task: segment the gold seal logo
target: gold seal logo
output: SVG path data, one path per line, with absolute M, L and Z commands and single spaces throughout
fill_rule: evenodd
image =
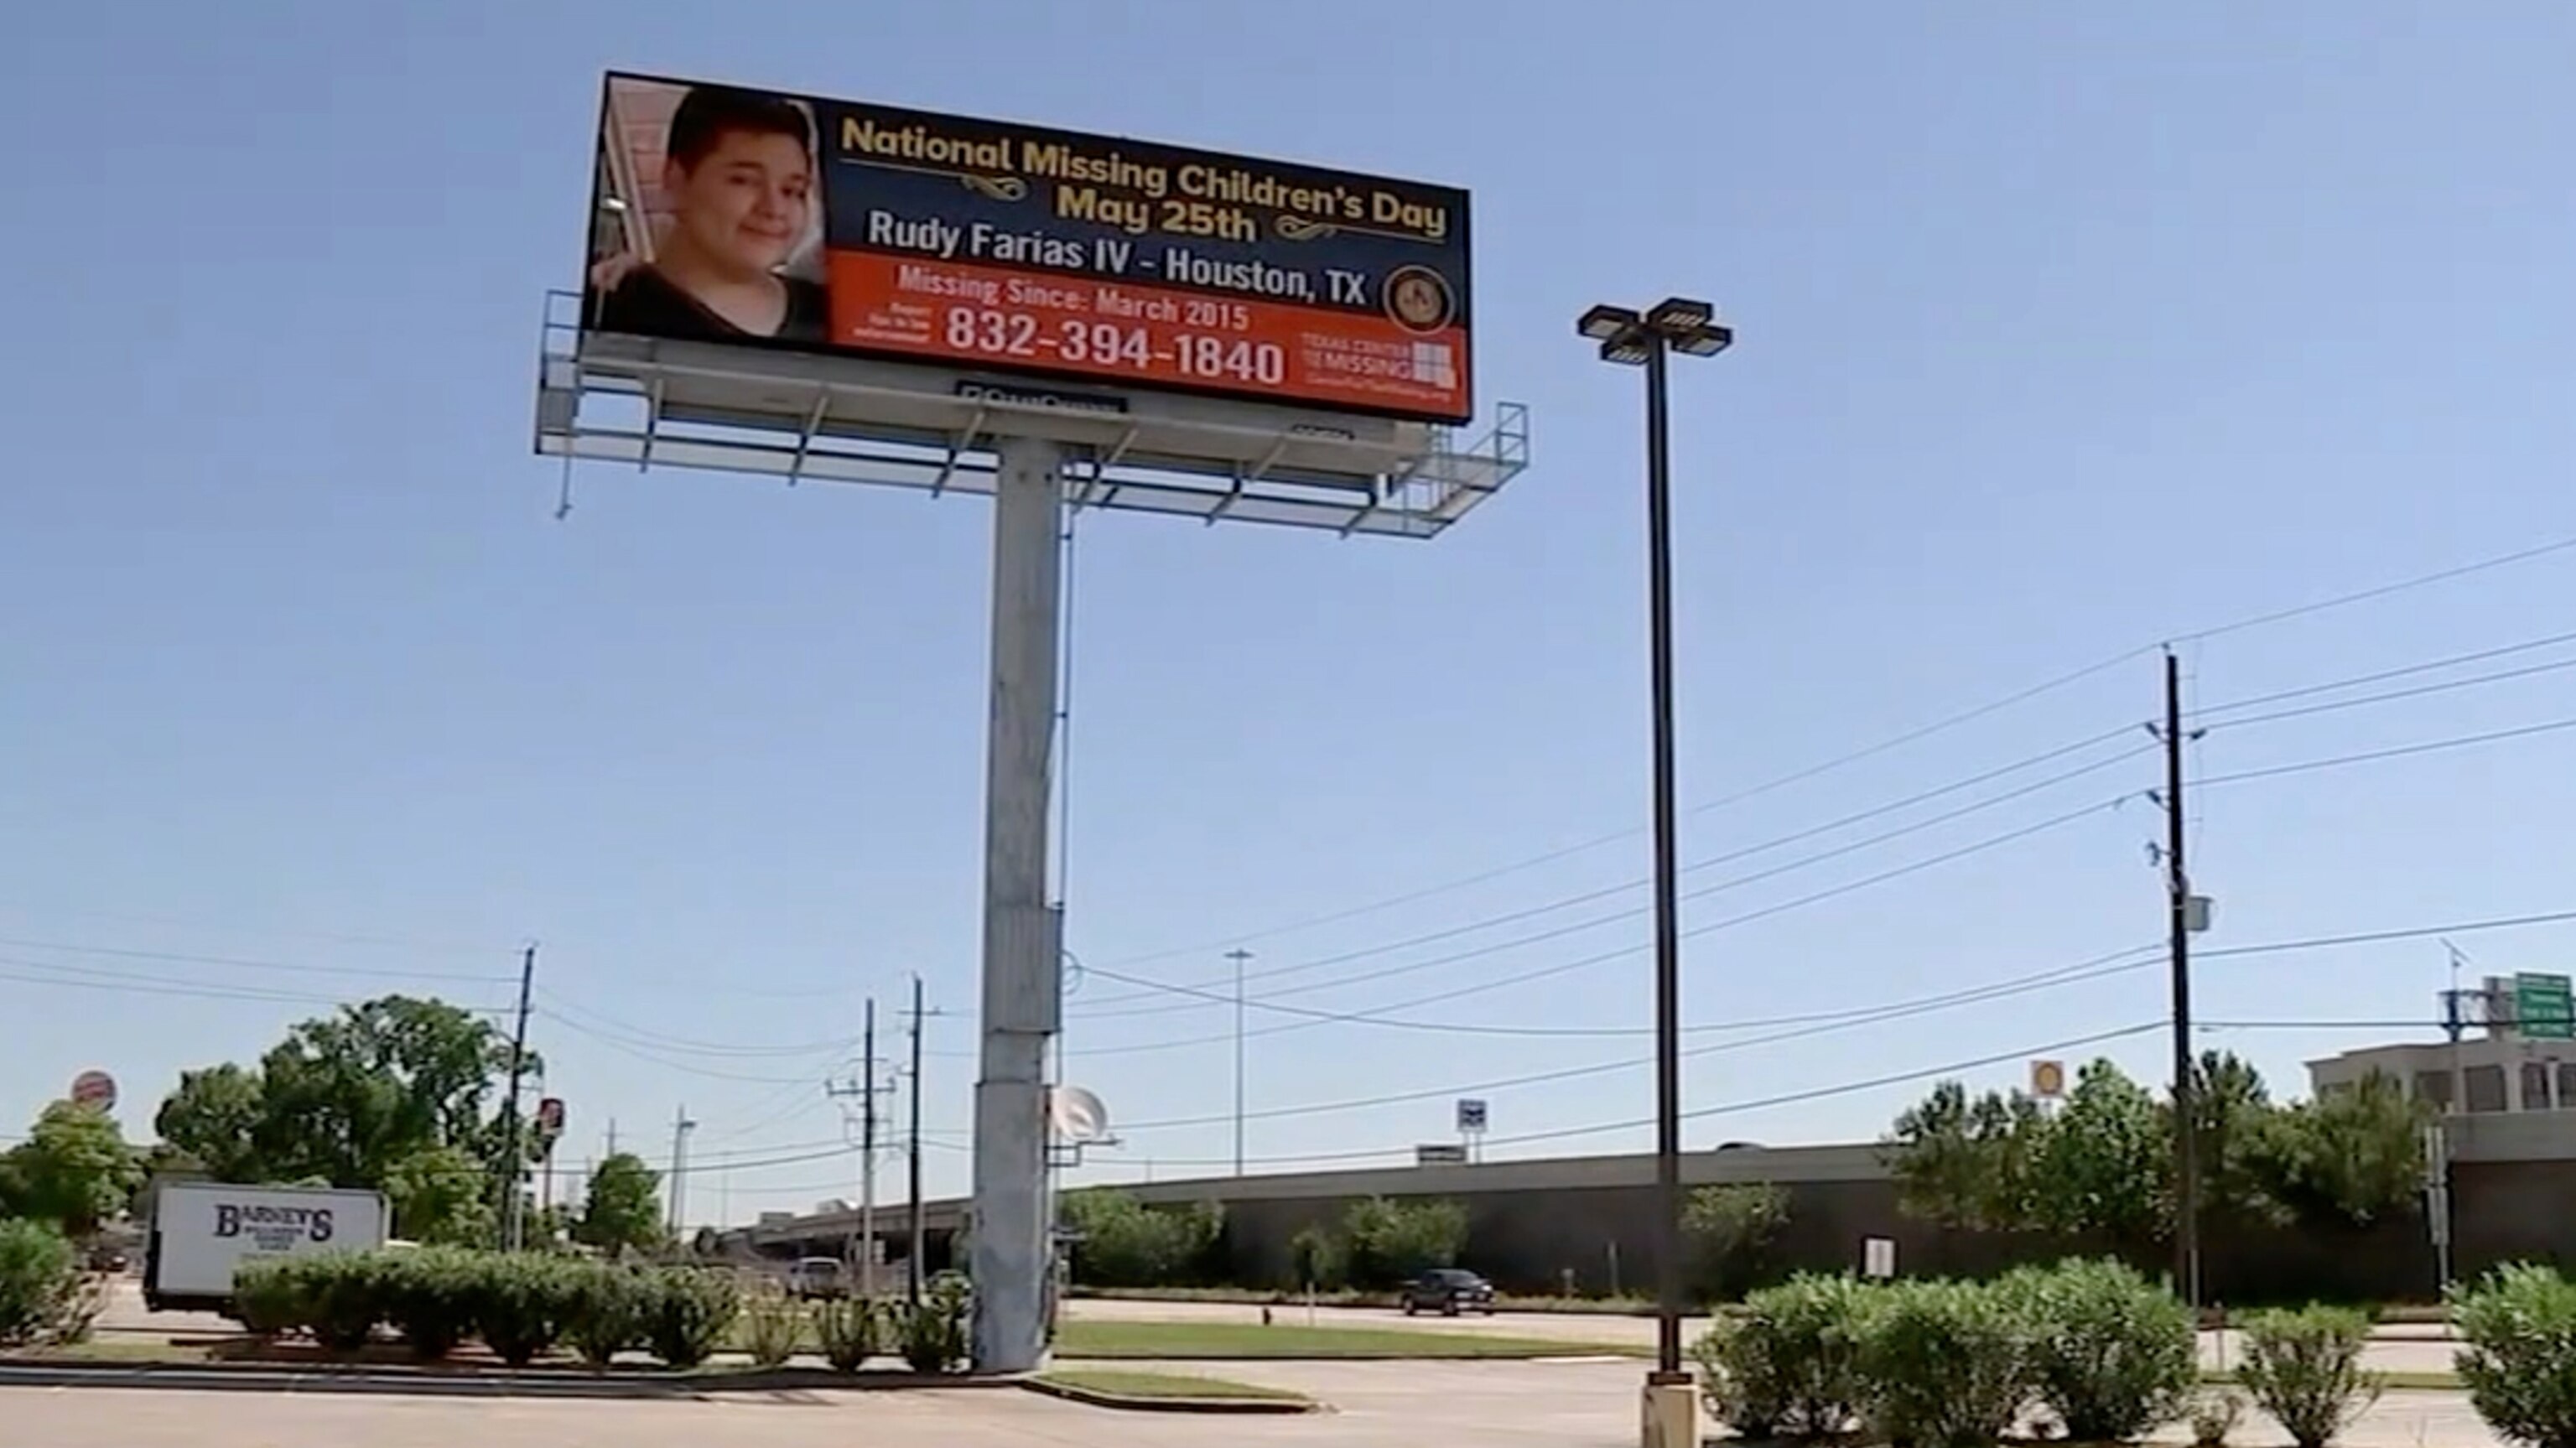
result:
M 1449 325 L 1454 315 L 1454 300 L 1448 283 L 1437 272 L 1423 266 L 1406 266 L 1395 271 L 1386 280 L 1384 294 L 1388 316 L 1408 330 L 1423 333 L 1437 332 Z

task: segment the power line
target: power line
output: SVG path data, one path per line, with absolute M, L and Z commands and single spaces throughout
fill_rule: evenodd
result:
M 2575 549 L 2575 535 L 2478 560 L 2189 632 L 2170 635 L 2157 643 L 2132 648 L 1881 741 L 1772 778 L 1732 794 L 1690 808 L 1693 815 L 1739 803 L 1866 760 L 2013 707 L 2153 653 L 2164 644 L 2200 642 L 2378 599 Z M 1110 960 L 1110 966 L 1135 966 L 1194 955 L 1206 955 L 1231 946 L 1349 920 L 1487 882 L 1646 833 L 1639 827 L 1611 832 L 1515 862 L 1357 906 L 1250 931 L 1237 931 L 1210 941 Z
M 674 1036 L 622 1021 L 593 1009 L 579 1005 L 553 990 L 540 987 L 538 994 L 566 1010 L 574 1012 L 600 1027 L 654 1048 L 692 1055 L 773 1058 L 801 1057 L 845 1050 L 856 1044 L 856 1037 L 844 1037 L 782 1045 L 753 1045 L 704 1041 Z
M 2193 722 L 2201 722 L 2217 714 L 2333 692 L 2502 657 L 2576 641 L 2576 632 L 2566 632 L 2341 679 L 2202 707 L 2192 712 Z
M 2203 778 L 2194 782 L 2197 787 L 2229 784 L 2447 750 L 2533 736 L 2576 727 L 2576 716 L 2517 728 L 2431 740 L 2415 744 L 2242 771 Z
M 1819 1028 L 1692 1049 L 1687 1055 L 1703 1056 L 1916 1016 L 1966 1005 L 2124 974 L 2157 964 L 2163 943 L 2151 943 L 2046 970 L 1941 995 L 1848 1010 L 1685 1028 L 1692 1033 L 1821 1024 Z M 2201 959 L 2249 957 L 2576 922 L 2576 910 L 2462 920 L 2433 925 L 2295 938 L 2197 952 Z M 1636 1057 L 1523 1076 L 1452 1084 L 1384 1096 L 1264 1110 L 1248 1114 L 1259 1120 L 1353 1110 L 1540 1084 L 1646 1066 L 1650 1058 Z M 1217 1124 L 1231 1117 L 1206 1117 L 1120 1123 L 1122 1132 Z M 1637 1035 L 1650 1032 L 1632 1028 L 1618 1034 Z
M 338 966 L 322 966 L 248 958 L 107 947 L 5 937 L 0 937 L 0 946 L 122 958 L 255 969 L 293 973 L 370 978 L 449 981 L 492 985 L 509 983 L 514 977 L 498 972 L 477 974 Z
M 2234 719 L 2212 722 L 2204 727 L 2223 730 L 2437 694 L 2576 668 L 2576 658 L 2553 662 L 2340 700 L 2333 700 Z
M 42 976 L 0 971 L 0 978 L 30 984 L 62 986 L 156 996 L 336 1007 L 351 1004 L 348 997 L 247 985 L 200 984 L 177 978 L 98 967 L 0 957 L 0 965 L 56 973 Z M 459 1006 L 473 1014 L 498 1016 L 507 1012 L 495 1007 Z
M 2157 963 L 2146 954 L 2159 948 L 2152 945 L 2117 952 L 2073 965 L 1947 995 L 1874 1007 L 1695 1028 L 1736 1030 L 1793 1026 L 1777 1033 L 1693 1048 L 1683 1055 L 1698 1058 L 1818 1036 L 2130 972 Z M 1651 1064 L 1651 1057 L 1634 1057 L 1503 1078 L 1245 1113 L 1247 1119 L 1281 1119 L 1336 1113 L 1447 1098 L 1465 1093 L 1498 1091 L 1639 1069 Z M 1123 1133 L 1221 1124 L 1232 1119 L 1229 1114 L 1118 1123 Z
M 1682 1112 L 1684 1120 L 1697 1120 L 1774 1108 L 1914 1082 L 2163 1030 L 2167 1023 L 2157 1020 L 1937 1066 L 1754 1099 L 1731 1102 Z M 1652 1117 L 1524 1133 L 1489 1139 L 1487 1146 L 1529 1144 L 1652 1127 Z M 1289 1165 L 1352 1162 L 1411 1156 L 1413 1148 L 1409 1146 L 1256 1158 L 1257 1163 Z M 1216 1167 L 1225 1163 L 1205 1158 L 1171 1158 L 1157 1155 L 1157 1164 Z
M 2086 738 L 1909 797 L 1691 864 L 1691 872 L 1747 857 L 1891 813 L 2114 740 L 2129 731 L 2125 727 Z M 1550 913 L 1638 889 L 1648 882 L 1638 879 L 1413 937 L 1249 974 L 1246 979 L 1277 978 L 1411 948 Z M 2203 717 L 2491 659 L 2576 640 L 2574 631 L 2204 708 Z M 2131 753 L 2102 761 L 1777 868 L 1727 882 L 1715 888 L 1731 888 L 1850 853 L 2033 793 L 2135 756 Z M 2427 695 L 2574 668 L 2572 659 L 2226 721 L 2211 727 L 2231 728 Z M 1169 994 L 1191 996 L 1192 1002 L 1132 1009 L 1092 1009 L 1076 1013 L 1087 1019 L 1165 1014 L 1233 1003 L 1233 996 L 1101 970 L 1101 974 L 1147 988 L 1096 1003 L 1103 1007 Z M 1474 957 L 1472 953 L 1385 971 L 1375 971 L 1254 997 L 1255 1003 L 1365 982 Z M 1497 950 L 1539 942 L 1644 914 L 1641 907 L 1503 944 Z
M 1263 1003 L 1261 1008 L 1303 1019 L 1248 1032 L 1253 1036 L 1275 1035 L 1325 1024 L 1359 1024 L 1422 1031 L 1485 1035 L 1524 1035 L 1529 1029 L 1404 1020 L 1385 1014 L 1498 990 L 1632 956 L 1647 948 L 1637 944 L 1396 1003 L 1367 1012 L 1327 1012 Z M 1682 931 L 1686 939 L 1753 922 L 1867 888 L 2072 823 L 2120 804 L 2127 796 L 2119 796 L 1869 876 Z M 1131 1055 L 1233 1040 L 1230 1034 L 1080 1051 L 1085 1056 Z M 1455 955 L 1451 960 L 1473 958 L 1525 941 Z
M 672 1058 L 590 1026 L 577 1019 L 547 1008 L 538 1008 L 535 1014 L 630 1056 L 667 1069 L 703 1078 L 761 1085 L 811 1084 L 815 1078 L 808 1076 L 759 1075 L 719 1070 Z
M 1685 867 L 1685 875 L 1760 854 L 1898 811 L 2123 737 L 2131 731 L 2123 726 L 1942 786 L 1836 820 L 1700 860 Z M 1683 896 L 1691 900 L 1830 860 L 1961 818 L 2097 772 L 2151 750 L 2149 745 L 1891 830 L 1780 866 L 1699 889 Z M 1399 941 L 1246 974 L 1246 980 L 1282 977 L 1407 949 L 1550 913 L 1644 888 L 1650 880 L 1640 878 Z M 1204 990 L 1155 981 L 1148 989 L 1095 1002 L 1099 1007 L 1168 994 L 1204 996 Z M 1521 945 L 1646 914 L 1642 906 L 1559 931 L 1521 939 Z M 1086 1019 L 1165 1013 L 1198 1007 L 1185 1005 L 1123 1011 L 1090 1009 L 1078 1013 Z M 1337 988 L 1339 981 L 1264 993 L 1259 999 Z M 1424 967 L 1418 964 L 1393 971 L 1373 971 L 1355 979 L 1374 980 Z M 1140 978 L 1101 971 L 1115 980 L 1130 981 Z

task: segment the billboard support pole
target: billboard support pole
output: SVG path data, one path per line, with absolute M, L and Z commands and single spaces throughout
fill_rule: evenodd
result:
M 999 438 L 994 513 L 993 598 L 979 1077 L 976 1088 L 970 1269 L 973 1283 L 972 1366 L 984 1373 L 1024 1372 L 1040 1366 L 1044 1353 L 1044 1294 L 1049 1228 L 1044 1211 L 1047 1130 L 1046 1065 L 1049 1042 L 1060 1026 L 1060 930 L 1048 887 L 1052 738 L 1057 712 L 1065 447 L 1052 439 Z

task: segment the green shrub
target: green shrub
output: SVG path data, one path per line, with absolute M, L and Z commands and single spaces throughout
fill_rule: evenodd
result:
M 382 1253 L 376 1263 L 385 1316 L 418 1359 L 443 1359 L 476 1328 L 479 1296 L 487 1265 L 485 1254 L 452 1248 L 426 1248 Z
M 291 1277 L 295 1285 L 295 1313 L 299 1324 L 324 1348 L 340 1353 L 364 1347 L 386 1314 L 383 1267 L 375 1253 L 333 1252 L 291 1259 Z
M 965 1364 L 969 1358 L 970 1289 L 966 1278 L 959 1273 L 941 1273 L 926 1284 L 922 1302 L 900 1309 L 897 1336 L 902 1357 L 918 1373 L 947 1373 Z
M 2221 1448 L 2241 1417 L 2245 1400 L 2240 1395 L 2226 1388 L 2199 1392 L 2190 1403 L 2188 1418 L 2195 1448 Z
M 646 1342 L 654 1354 L 670 1367 L 686 1369 L 701 1365 L 716 1351 L 739 1311 L 739 1292 L 732 1278 L 721 1273 L 682 1267 L 659 1268 L 641 1279 Z
M 606 1263 L 586 1263 L 572 1269 L 568 1312 L 562 1327 L 562 1339 L 572 1345 L 585 1361 L 600 1367 L 609 1365 L 617 1353 L 647 1346 L 651 1312 L 657 1297 L 650 1282 L 637 1270 Z
M 2036 1395 L 2074 1442 L 2107 1442 L 2137 1439 L 2183 1415 L 2197 1381 L 2196 1333 L 2188 1307 L 2123 1264 L 2107 1261 L 2070 1261 L 2013 1273 L 1999 1285 L 2030 1335 L 2027 1375 Z
M 475 1328 L 489 1350 L 510 1366 L 524 1366 L 553 1346 L 567 1320 L 576 1312 L 580 1269 L 559 1259 L 537 1254 L 484 1254 L 473 1295 Z
M 2468 1347 L 2458 1355 L 2456 1368 L 2480 1416 L 2499 1436 L 2545 1448 L 2576 1448 L 2576 1286 L 2545 1266 L 2506 1265 L 2475 1285 L 2455 1288 L 2450 1301 L 2454 1320 Z
M 756 1366 L 773 1369 L 785 1363 L 801 1346 L 806 1318 L 804 1304 L 777 1291 L 755 1292 L 743 1306 L 745 1344 Z
M 1878 1290 L 1845 1277 L 1802 1276 L 1782 1286 L 1748 1294 L 1740 1313 L 1721 1317 L 1693 1349 L 1715 1412 L 1745 1437 L 1801 1440 L 1835 1436 L 1849 1428 L 1864 1397 L 1859 1358 L 1867 1319 Z
M 2359 1367 L 2370 1324 L 2363 1312 L 2313 1305 L 2303 1310 L 2257 1313 L 2245 1321 L 2245 1356 L 2238 1376 L 2256 1404 L 2273 1416 L 2301 1448 L 2323 1448 L 2341 1428 L 2377 1400 L 2383 1382 Z
M 302 1281 L 292 1258 L 256 1259 L 239 1264 L 235 1270 L 230 1315 L 252 1334 L 265 1338 L 292 1331 L 302 1325 L 301 1306 Z
M 814 1318 L 819 1345 L 828 1362 L 837 1371 L 854 1373 L 881 1350 L 882 1313 L 877 1305 L 865 1299 L 852 1298 L 825 1302 L 818 1307 Z
M 1936 1281 L 1905 1283 L 1877 1289 L 1879 1300 L 1867 1315 L 1859 1354 L 1870 1420 L 1882 1437 L 1908 1448 L 1986 1448 L 2014 1425 L 2027 1401 L 2028 1331 L 2007 1292 L 1988 1285 Z
M 27 1219 L 0 1219 L 0 1347 L 75 1341 L 86 1335 L 96 1309 L 85 1305 L 88 1296 L 77 1250 L 51 1223 Z

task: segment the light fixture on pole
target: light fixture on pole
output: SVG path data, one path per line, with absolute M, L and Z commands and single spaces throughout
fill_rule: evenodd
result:
M 1706 302 L 1672 296 L 1641 312 L 1605 304 L 1588 309 L 1577 321 L 1579 333 L 1597 343 L 1603 360 L 1646 368 L 1647 521 L 1652 741 L 1656 1123 L 1654 1238 L 1657 1309 L 1657 1362 L 1648 1379 L 1644 1427 L 1647 1444 L 1696 1442 L 1697 1394 L 1682 1357 L 1678 865 L 1675 765 L 1667 355 L 1712 356 L 1730 347 L 1734 336 Z

